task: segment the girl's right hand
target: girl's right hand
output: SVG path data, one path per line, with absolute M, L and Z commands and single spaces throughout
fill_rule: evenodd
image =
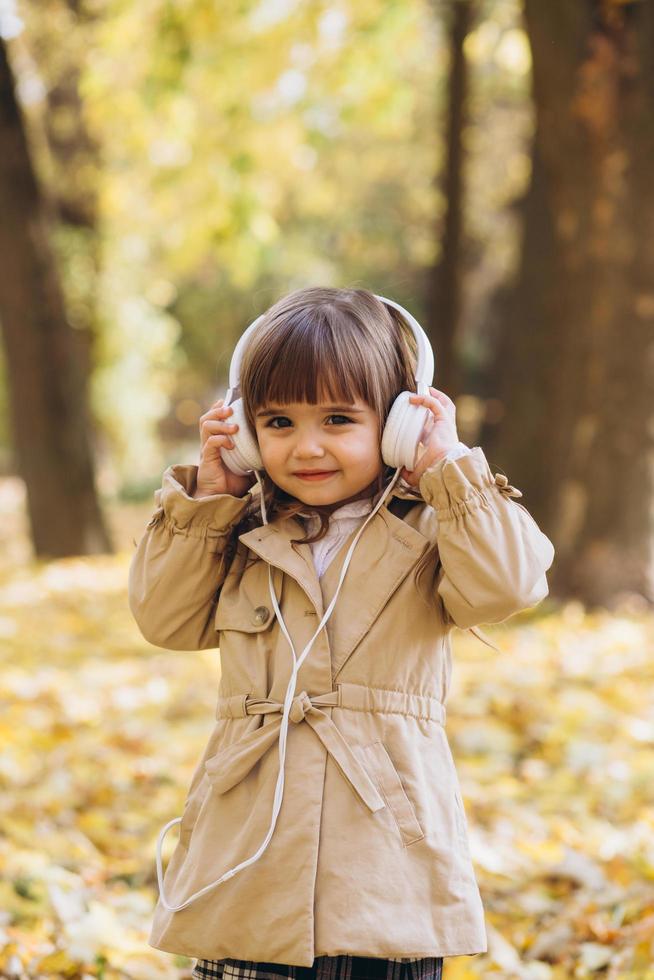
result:
M 197 486 L 193 497 L 197 498 L 219 493 L 226 493 L 243 497 L 256 481 L 254 472 L 243 476 L 232 473 L 224 464 L 220 453 L 221 447 L 233 448 L 234 444 L 230 434 L 238 429 L 238 425 L 227 420 L 233 412 L 231 406 L 223 407 L 224 399 L 218 399 L 209 410 L 200 417 L 199 424 L 201 439 L 201 457 L 197 474 Z

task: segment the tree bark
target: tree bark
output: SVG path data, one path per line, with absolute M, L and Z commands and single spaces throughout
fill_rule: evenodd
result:
M 51 210 L 38 185 L 29 152 L 23 117 L 15 95 L 14 81 L 4 40 L 0 38 L 0 169 L 0 318 L 7 362 L 11 418 L 18 469 L 26 483 L 28 511 L 35 553 L 40 559 L 112 551 L 96 494 L 85 377 L 71 327 L 67 323 L 64 299 L 50 243 Z
M 549 576 L 552 595 L 578 598 L 590 607 L 613 607 L 627 597 L 636 606 L 654 603 L 653 421 L 654 223 L 654 184 L 650 178 L 654 147 L 654 11 L 648 3 L 551 0 L 525 0 L 525 13 L 533 60 L 533 91 L 537 122 L 533 151 L 533 183 L 527 203 L 525 241 L 521 269 L 509 307 L 511 322 L 501 347 L 501 399 L 506 409 L 496 451 L 554 542 L 557 556 Z
M 461 312 L 463 238 L 464 155 L 462 135 L 466 120 L 468 85 L 468 70 L 464 50 L 464 42 L 472 23 L 472 0 L 457 0 L 450 11 L 449 36 L 450 64 L 447 91 L 447 119 L 445 136 L 446 156 L 443 174 L 439 181 L 445 201 L 445 210 L 441 240 L 441 255 L 429 278 L 428 316 L 429 330 L 437 356 L 435 379 L 438 390 L 446 390 L 454 400 L 460 392 L 462 381 L 456 349 L 457 330 Z

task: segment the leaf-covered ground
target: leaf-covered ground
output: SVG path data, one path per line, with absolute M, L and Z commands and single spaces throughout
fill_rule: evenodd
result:
M 214 697 L 220 674 L 217 650 L 186 654 L 154 648 L 142 639 L 126 605 L 126 579 L 133 546 L 151 511 L 150 505 L 118 508 L 109 515 L 120 551 L 116 556 L 37 563 L 30 560 L 19 481 L 0 480 L 0 521 L 10 533 L 0 559 L 0 977 L 188 978 L 193 961 L 151 949 L 146 940 L 156 896 L 155 841 L 161 826 L 180 812 L 189 779 L 213 723 Z M 446 959 L 445 980 L 487 977 L 545 980 L 585 977 L 654 979 L 654 626 L 652 617 L 634 612 L 588 615 L 574 602 L 559 610 L 544 603 L 535 614 L 523 613 L 508 624 L 484 630 L 504 651 L 499 655 L 468 634 L 456 633 L 453 687 L 448 702 L 447 729 L 461 780 L 473 857 L 486 911 L 489 954 Z

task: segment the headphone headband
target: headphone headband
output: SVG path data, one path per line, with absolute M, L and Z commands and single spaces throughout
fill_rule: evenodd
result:
M 417 385 L 417 392 L 421 394 L 428 394 L 428 389 L 433 380 L 434 370 L 434 357 L 432 347 L 424 330 L 415 318 L 403 307 L 399 303 L 373 293 L 379 301 L 393 307 L 400 313 L 415 336 L 417 347 L 417 363 L 414 377 Z M 225 397 L 225 403 L 229 405 L 234 399 L 234 393 L 240 382 L 240 366 L 249 336 L 253 333 L 265 314 L 261 314 L 245 329 L 235 347 L 230 364 L 229 375 L 229 388 Z

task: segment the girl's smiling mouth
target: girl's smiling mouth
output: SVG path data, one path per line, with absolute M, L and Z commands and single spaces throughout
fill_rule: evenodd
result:
M 336 473 L 338 471 L 296 471 L 293 475 L 303 480 L 314 481 L 325 479 Z

